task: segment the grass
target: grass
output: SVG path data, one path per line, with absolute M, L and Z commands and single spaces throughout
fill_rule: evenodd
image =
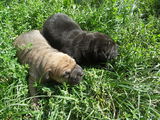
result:
M 87 4 L 81 0 L 30 0 L 25 1 L 19 0 L 1 0 L 0 3 L 0 79 L 0 119 L 5 120 L 19 120 L 23 119 L 30 120 L 109 120 L 113 119 L 140 120 L 156 120 L 160 119 L 160 48 L 160 21 L 159 17 L 158 0 L 113 0 L 111 1 L 99 0 L 100 2 L 96 0 L 89 0 Z M 81 84 L 73 87 L 65 84 L 58 86 L 46 87 L 48 86 L 40 86 L 40 96 L 41 98 L 40 103 L 41 107 L 36 110 L 32 109 L 30 102 L 30 98 L 28 95 L 28 89 L 26 77 L 27 75 L 27 65 L 23 66 L 18 63 L 15 55 L 16 51 L 12 44 L 16 37 L 22 33 L 34 29 L 41 29 L 44 22 L 49 16 L 60 11 L 67 14 L 80 24 L 83 30 L 98 31 L 110 35 L 119 46 L 119 54 L 118 59 L 104 63 L 109 67 L 84 67 L 85 75 Z

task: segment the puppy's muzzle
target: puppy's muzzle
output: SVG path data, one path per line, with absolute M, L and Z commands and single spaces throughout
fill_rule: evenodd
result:
M 68 81 L 70 85 L 74 85 L 79 84 L 82 79 L 84 74 L 82 68 L 78 65 L 76 65 L 74 69 L 72 71 L 69 78 L 69 81 Z

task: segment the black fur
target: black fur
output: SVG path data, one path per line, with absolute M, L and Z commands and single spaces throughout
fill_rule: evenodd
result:
M 97 32 L 91 33 L 93 32 L 87 32 L 82 30 L 79 25 L 66 15 L 61 13 L 58 13 L 48 18 L 44 24 L 43 28 L 41 32 L 42 34 L 47 40 L 51 46 L 71 56 L 75 59 L 77 63 L 81 64 L 82 63 L 87 63 L 85 64 L 91 63 L 104 62 L 108 60 L 116 57 L 118 53 L 117 50 L 117 44 L 108 36 L 104 34 Z

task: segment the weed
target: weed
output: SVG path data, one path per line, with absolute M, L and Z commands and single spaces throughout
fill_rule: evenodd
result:
M 24 0 L 1 0 L 0 3 L 0 79 L 0 119 L 11 119 L 15 120 L 26 119 L 33 119 L 42 120 L 46 119 L 51 120 L 76 120 L 89 120 L 130 119 L 144 120 L 155 119 L 155 120 L 160 118 L 160 50 L 160 22 L 158 15 L 159 8 L 155 6 L 154 0 L 139 1 L 135 0 L 114 0 L 110 1 L 100 0 L 91 0 L 87 2 L 80 0 Z M 50 87 L 46 86 L 40 86 L 40 103 L 41 107 L 37 110 L 31 109 L 30 98 L 28 95 L 27 76 L 27 66 L 19 64 L 16 57 L 16 51 L 12 44 L 15 38 L 22 33 L 34 29 L 41 29 L 44 22 L 49 16 L 60 11 L 67 14 L 80 24 L 83 30 L 97 31 L 110 35 L 119 45 L 119 55 L 117 59 L 105 63 L 106 68 L 104 67 L 84 67 L 85 75 L 81 84 L 73 87 L 65 84 L 58 86 L 54 86 Z

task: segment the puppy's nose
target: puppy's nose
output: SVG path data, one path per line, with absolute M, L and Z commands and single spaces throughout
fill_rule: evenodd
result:
M 82 76 L 83 78 L 84 74 L 83 70 L 80 70 L 78 74 L 81 78 Z
M 74 69 L 72 71 L 70 75 L 69 80 L 68 79 L 69 84 L 74 85 L 79 84 L 82 79 L 83 75 L 84 75 L 83 70 L 79 65 L 76 65 Z
M 83 73 L 84 74 L 81 70 L 81 72 L 78 72 L 76 76 L 70 76 L 69 83 L 69 84 L 74 85 L 79 84 L 83 77 Z
M 80 79 L 75 78 L 71 78 L 69 81 L 69 84 L 72 85 L 76 85 L 80 83 Z

